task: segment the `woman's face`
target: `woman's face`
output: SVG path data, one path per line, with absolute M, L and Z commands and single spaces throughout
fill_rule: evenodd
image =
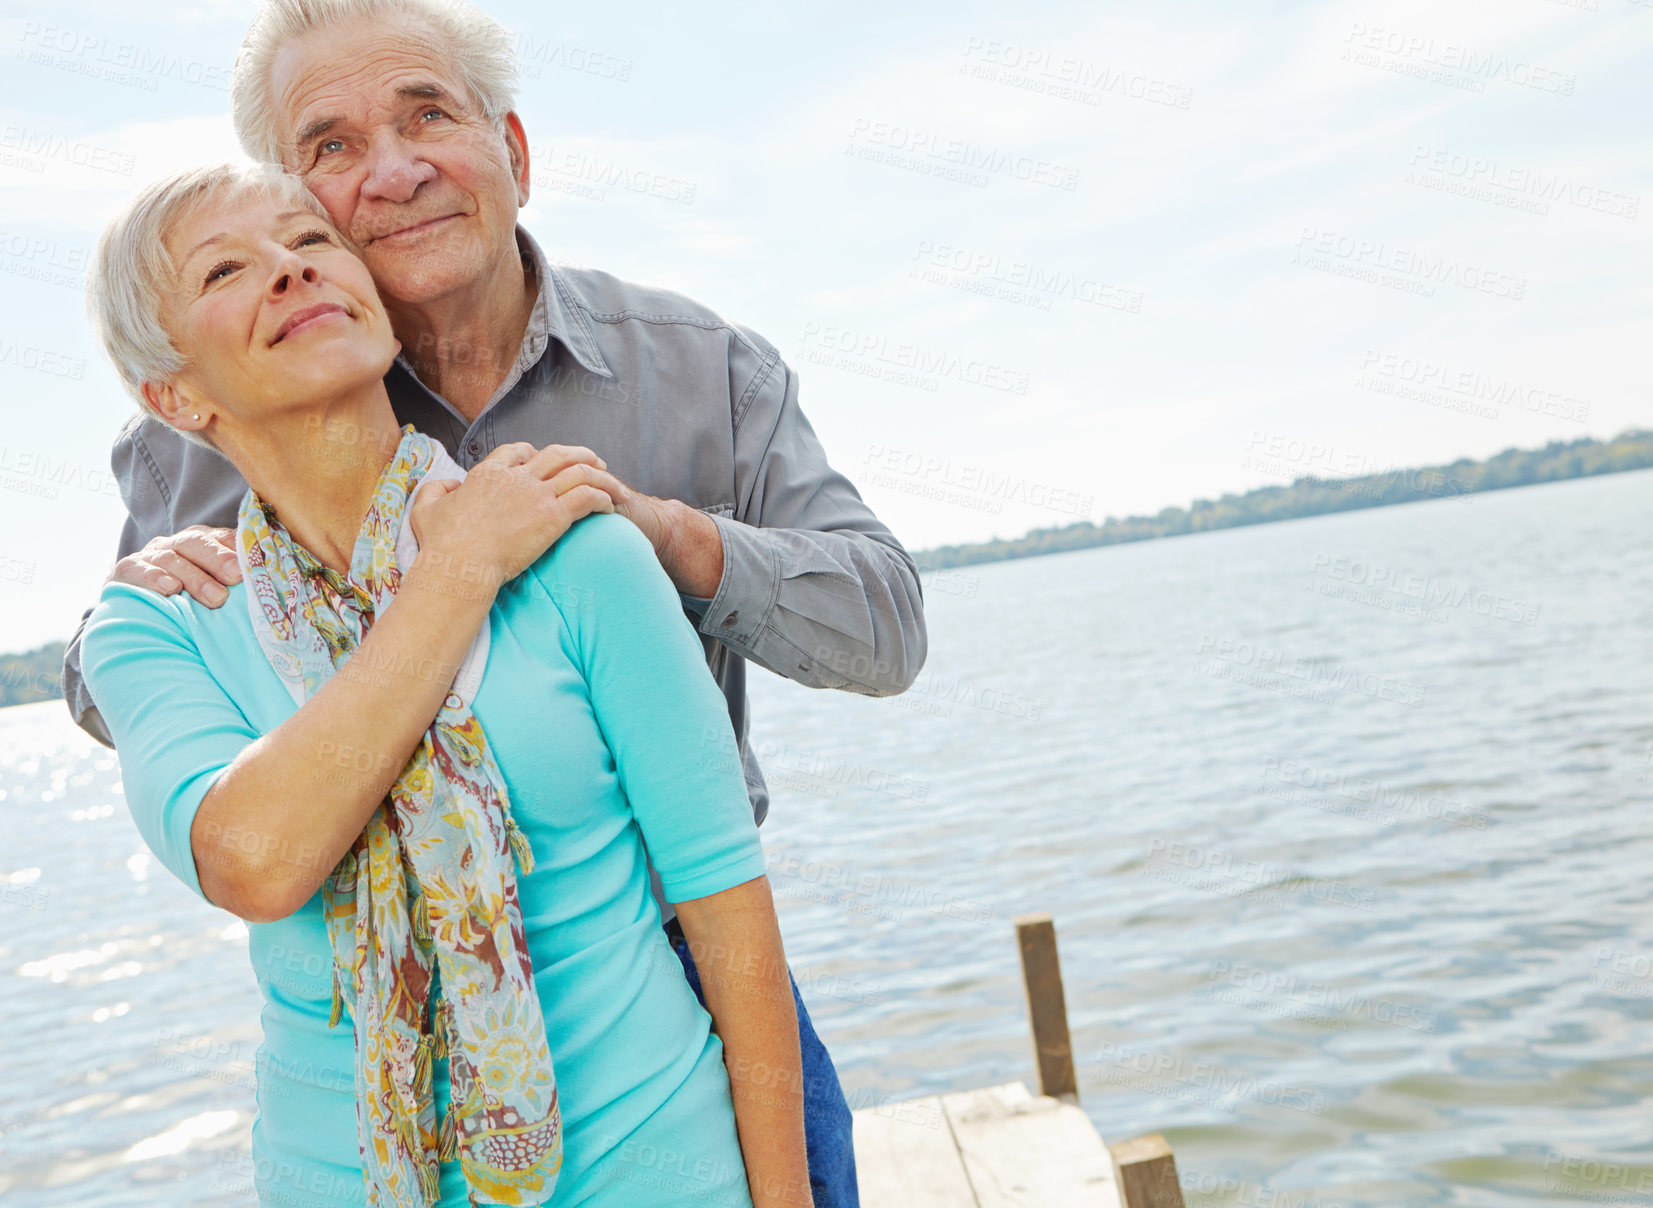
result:
M 176 269 L 162 308 L 162 321 L 187 363 L 171 383 L 185 416 L 208 408 L 219 423 L 228 427 L 267 422 L 280 412 L 302 410 L 382 378 L 399 350 L 368 270 L 324 217 L 254 190 L 227 190 L 188 209 L 169 229 L 164 243 Z

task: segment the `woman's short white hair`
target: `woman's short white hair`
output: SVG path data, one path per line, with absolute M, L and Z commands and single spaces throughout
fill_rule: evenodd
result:
M 87 290 L 88 311 L 105 350 L 126 387 L 145 413 L 165 421 L 143 396 L 143 383 L 162 383 L 175 375 L 187 364 L 161 319 L 166 295 L 175 288 L 176 267 L 165 246 L 165 237 L 193 206 L 225 191 L 261 194 L 293 208 L 311 210 L 332 226 L 324 209 L 299 179 L 267 164 L 222 164 L 200 168 L 159 181 L 145 188 L 104 230 L 94 254 Z M 181 431 L 183 438 L 213 448 L 212 442 L 196 431 Z
M 505 115 L 514 108 L 520 68 L 513 35 L 494 19 L 463 0 L 264 0 L 245 38 L 236 61 L 231 94 L 233 123 L 246 154 L 267 163 L 282 163 L 276 100 L 270 93 L 273 64 L 284 45 L 313 31 L 364 19 L 383 20 L 413 40 L 424 41 L 417 29 L 409 31 L 410 18 L 435 36 L 430 46 L 451 62 L 461 83 L 489 120 L 502 129 Z

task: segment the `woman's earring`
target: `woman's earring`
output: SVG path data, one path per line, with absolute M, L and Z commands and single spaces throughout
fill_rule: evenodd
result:
M 199 421 L 200 417 L 198 413 L 196 414 L 192 414 L 192 420 Z

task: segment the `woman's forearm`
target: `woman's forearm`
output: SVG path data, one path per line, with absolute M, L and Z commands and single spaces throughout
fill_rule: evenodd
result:
M 394 601 L 373 624 L 355 654 L 296 714 L 243 750 L 204 798 L 192 824 L 191 845 L 202 890 L 212 902 L 252 922 L 283 918 L 305 904 L 356 839 L 440 709 L 456 671 L 486 617 L 496 591 L 493 583 L 465 580 L 440 559 L 419 558 L 409 570 Z
M 802 1077 L 797 1015 L 768 878 L 761 876 L 727 891 L 675 905 L 699 975 L 706 1004 L 724 1049 L 740 1143 L 755 1208 L 811 1206 L 812 1202 L 805 1144 Z

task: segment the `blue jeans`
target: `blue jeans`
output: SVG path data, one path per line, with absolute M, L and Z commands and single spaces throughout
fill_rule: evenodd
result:
M 860 1208 L 852 1139 L 852 1116 L 830 1057 L 816 1032 L 789 972 L 799 1025 L 808 1167 L 815 1208 Z M 679 924 L 675 918 L 665 924 L 665 929 L 691 987 L 704 1007 L 704 1000 L 699 975 Z

